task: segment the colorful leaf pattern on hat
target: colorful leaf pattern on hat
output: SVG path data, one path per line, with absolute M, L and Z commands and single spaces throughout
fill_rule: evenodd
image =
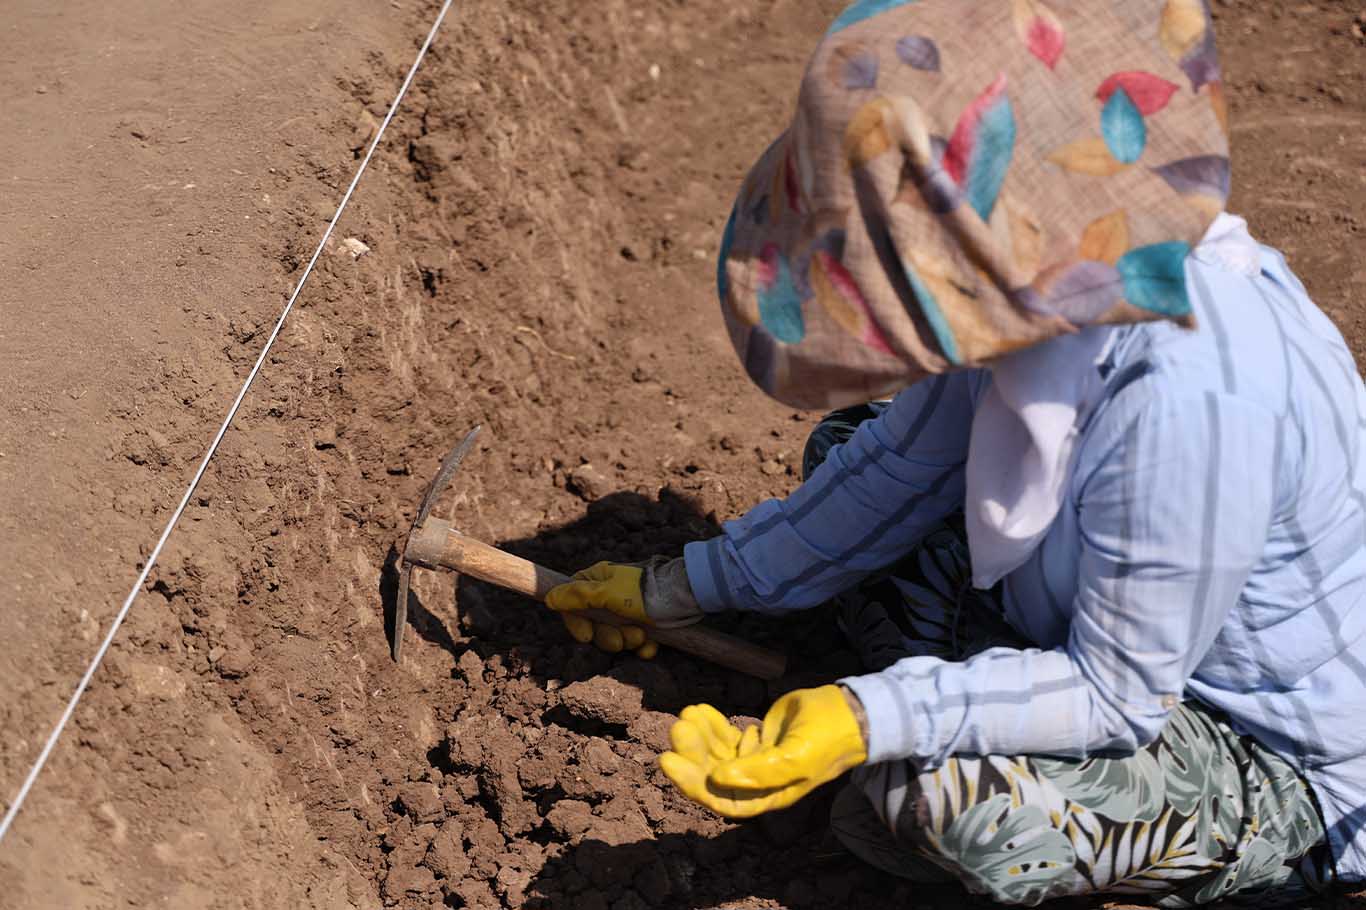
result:
M 1159 37 L 1163 46 L 1173 59 L 1177 60 L 1191 82 L 1192 91 L 1198 92 L 1205 85 L 1220 79 L 1216 42 L 1205 0 L 1167 0 L 1161 19 Z
M 842 14 L 832 23 L 828 33 L 833 34 L 872 17 L 916 1 L 914 0 L 859 0 L 846 8 Z
M 1101 177 L 1112 176 L 1126 169 L 1127 165 L 1114 157 L 1107 142 L 1100 138 L 1089 138 L 1074 142 L 1056 150 L 1048 156 L 1047 160 L 1075 173 Z
M 775 220 L 783 216 L 783 205 L 794 212 L 803 212 L 803 205 L 794 144 L 788 141 L 781 162 L 774 173 L 772 184 L 768 195 L 770 215 Z
M 1231 171 L 1229 158 L 1218 155 L 1188 157 L 1152 169 L 1176 191 L 1183 196 L 1189 204 L 1203 212 L 1212 212 L 1216 215 L 1222 208 L 1231 190 Z
M 1083 233 L 1078 252 L 1080 258 L 1115 265 L 1129 248 L 1129 230 L 1127 213 L 1121 210 L 1102 217 L 1091 223 Z
M 1018 32 L 1031 53 L 1051 69 L 1055 69 L 1064 54 L 1066 45 L 1066 30 L 1056 14 L 1038 0 L 1014 0 L 1014 18 Z
M 846 129 L 843 146 L 845 158 L 850 167 L 861 167 L 891 150 L 892 143 L 885 126 L 885 115 L 889 108 L 887 100 L 879 98 L 863 106 L 850 120 Z
M 1165 50 L 1175 59 L 1179 60 L 1195 49 L 1204 36 L 1208 28 L 1205 11 L 1202 0 L 1167 0 L 1160 22 L 1160 40 Z
M 1147 131 L 1143 116 L 1124 88 L 1118 88 L 1105 105 L 1102 114 L 1102 134 L 1108 149 L 1115 159 L 1122 164 L 1132 164 L 1141 157 L 1147 142 Z
M 1128 71 L 1113 74 L 1102 83 L 1096 94 L 1099 101 L 1106 104 L 1118 90 L 1125 92 L 1141 114 L 1145 117 L 1158 113 L 1166 107 L 1179 87 L 1174 83 L 1148 72 L 1142 71 Z
M 1119 270 L 1110 263 L 1098 261 L 1083 261 L 1061 270 L 1059 275 L 1048 287 L 1044 297 L 1048 311 L 1062 316 L 1077 325 L 1091 324 L 1110 311 L 1124 298 L 1123 281 Z
M 812 257 L 810 281 L 816 299 L 839 325 L 871 349 L 891 354 L 891 348 L 876 324 L 872 313 L 854 279 L 837 259 L 827 251 L 819 250 Z
M 1230 136 L 1229 119 L 1229 114 L 1226 96 L 1222 81 L 1215 81 L 1208 84 L 1208 94 L 1210 103 L 1222 131 L 1226 138 Z
M 850 90 L 870 90 L 876 88 L 879 71 L 879 61 L 877 55 L 862 43 L 850 43 L 839 48 L 831 56 L 829 64 L 833 81 Z
M 1007 90 L 1007 76 L 1003 72 L 969 107 L 960 119 L 944 153 L 943 167 L 951 178 L 966 191 L 968 201 L 984 222 L 989 220 L 1009 168 L 1016 140 L 1016 122 Z
M 896 48 L 898 57 L 903 63 L 915 69 L 930 72 L 939 72 L 941 67 L 941 56 L 937 45 L 932 39 L 922 36 L 907 36 L 898 40 Z
M 1218 81 L 1222 78 L 1213 31 L 1209 30 L 1196 48 L 1180 61 L 1181 67 L 1191 81 L 1192 91 L 1199 92 L 1205 85 Z
M 1227 106 L 1205 0 L 1125 0 L 1124 16 L 1092 15 L 1059 0 L 964 4 L 959 0 L 859 0 L 837 18 L 806 75 L 792 129 L 766 154 L 748 181 L 726 229 L 718 285 L 746 371 L 774 396 L 796 406 L 829 407 L 896 390 L 898 374 L 909 380 L 961 366 L 980 366 L 1005 353 L 1089 324 L 1167 318 L 1192 326 L 1184 267 L 1189 252 L 1227 200 L 1229 189 Z
M 759 315 L 763 326 L 779 341 L 789 344 L 799 343 L 805 336 L 805 326 L 802 311 L 802 301 L 794 282 L 790 263 L 775 244 L 770 244 L 763 250 L 756 272 L 759 283 L 758 291 Z
M 1162 315 L 1176 317 L 1188 315 L 1191 309 L 1186 286 L 1185 262 L 1192 249 L 1190 244 L 1183 242 L 1169 242 L 1147 246 L 1133 250 L 1120 259 L 1116 266 L 1123 281 L 1125 297 L 1133 305 Z
M 955 335 L 949 322 L 935 295 L 930 288 L 909 263 L 904 263 L 905 276 L 922 313 L 939 343 L 944 356 L 951 363 L 956 365 L 963 362 Z
M 1019 206 L 1008 204 L 1008 225 L 1011 241 L 1012 256 L 1022 272 L 1029 275 L 1037 274 L 1041 264 L 1045 250 L 1046 236 L 1042 227 L 1032 215 Z

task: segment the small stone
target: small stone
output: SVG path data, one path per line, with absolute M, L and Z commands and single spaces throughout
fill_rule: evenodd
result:
M 600 820 L 591 833 L 610 843 L 623 843 L 641 840 L 651 840 L 653 836 L 643 814 L 631 796 L 622 795 L 611 799 L 600 808 Z
M 219 645 L 224 651 L 214 663 L 216 669 L 221 676 L 227 679 L 240 679 L 248 676 L 254 664 L 254 655 L 250 644 L 241 636 L 233 632 L 223 635 Z
M 612 483 L 606 476 L 590 463 L 579 466 L 569 474 L 569 489 L 585 501 L 590 502 L 599 500 L 612 493 Z
M 378 129 L 379 124 L 376 118 L 367 110 L 362 108 L 353 125 L 353 131 L 349 146 L 353 152 L 358 151 L 370 143 Z
M 663 752 L 671 749 L 670 732 L 677 718 L 669 714 L 653 711 L 644 711 L 628 724 L 628 732 L 631 738 L 657 752 Z
M 362 241 L 354 237 L 348 237 L 340 241 L 340 245 L 345 253 L 349 254 L 353 261 L 357 260 L 371 252 L 371 248 Z
M 488 884 L 484 881 L 471 878 L 446 883 L 447 892 L 456 896 L 462 901 L 462 905 L 469 910 L 497 910 L 503 906 L 502 902 L 496 897 Z
M 128 823 L 116 810 L 111 803 L 106 802 L 99 805 L 95 813 L 98 820 L 104 825 L 108 827 L 108 836 L 113 845 L 122 845 L 127 842 Z
M 484 685 L 484 663 L 477 653 L 471 650 L 466 650 L 457 661 L 458 670 L 467 683 L 480 686 Z
M 645 785 L 638 788 L 636 792 L 636 802 L 641 808 L 647 819 L 653 822 L 659 822 L 665 818 L 667 810 L 663 791 L 656 787 Z
M 433 783 L 409 783 L 399 790 L 398 801 L 403 809 L 414 822 L 419 824 L 438 821 L 446 816 L 445 808 L 438 789 Z
M 588 803 L 576 800 L 560 800 L 545 817 L 552 827 L 563 839 L 570 840 L 587 831 L 595 821 L 591 807 Z
M 501 865 L 495 880 L 498 890 L 507 898 L 507 902 L 514 907 L 523 905 L 526 890 L 531 884 L 533 877 L 531 872 L 513 865 Z
M 609 677 L 596 677 L 569 685 L 560 692 L 561 701 L 570 714 L 578 719 L 622 726 L 628 726 L 642 711 L 642 694 L 639 689 L 629 686 Z
M 162 700 L 170 700 L 179 698 L 184 695 L 187 689 L 187 684 L 176 672 L 163 665 L 140 661 L 130 661 L 128 670 L 133 691 L 140 697 Z
M 591 770 L 606 775 L 616 774 L 621 765 L 621 760 L 612 749 L 609 743 L 601 738 L 593 737 L 583 749 L 580 763 Z
M 760 465 L 760 472 L 766 476 L 775 476 L 785 473 L 786 469 L 785 466 L 776 460 L 771 459 L 764 462 Z
M 398 867 L 390 869 L 383 885 L 383 894 L 386 902 L 397 902 L 408 896 L 420 896 L 436 890 L 436 881 L 432 872 L 424 867 Z
M 519 763 L 517 771 L 519 781 L 524 789 L 533 791 L 548 790 L 555 786 L 563 775 L 565 768 L 565 761 L 562 755 L 538 755 L 524 758 Z

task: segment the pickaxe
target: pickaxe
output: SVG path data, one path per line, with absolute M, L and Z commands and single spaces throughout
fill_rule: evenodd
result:
M 403 636 L 406 625 L 410 576 L 414 567 L 445 569 L 465 574 L 543 602 L 548 591 L 570 580 L 567 576 L 468 537 L 453 527 L 451 523 L 430 515 L 433 504 L 443 491 L 477 438 L 480 428 L 476 427 L 446 457 L 427 491 L 407 538 L 402 552 L 392 652 L 395 661 L 400 660 Z M 678 628 L 651 628 L 648 633 L 657 643 L 765 680 L 779 679 L 785 671 L 785 656 L 704 626 L 696 625 Z M 592 621 L 621 626 L 629 623 L 607 610 L 591 610 L 583 614 Z

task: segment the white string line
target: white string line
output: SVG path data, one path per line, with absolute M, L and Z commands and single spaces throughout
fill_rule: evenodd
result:
M 372 158 L 454 0 L 445 1 L 397 94 L 339 204 L 319 243 L 243 385 L 206 452 L 185 492 L 80 682 L 0 824 L 0 842 L 4 838 L 38 778 L 93 677 L 104 659 L 140 590 L 145 583 L 169 537 L 180 519 L 282 329 L 284 324 Z

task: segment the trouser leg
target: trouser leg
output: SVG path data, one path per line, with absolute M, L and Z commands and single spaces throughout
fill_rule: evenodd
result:
M 942 869 L 971 890 L 1007 904 L 1033 905 L 1050 898 L 1099 894 L 1132 895 L 1164 907 L 1191 907 L 1226 898 L 1266 907 L 1280 906 L 1314 893 L 1324 887 L 1324 830 L 1308 787 L 1285 761 L 1234 731 L 1220 716 L 1192 704 L 1181 707 L 1157 742 L 1131 756 L 1070 761 L 1035 757 L 954 758 L 933 772 L 921 772 L 909 761 L 860 768 L 836 804 L 833 830 L 853 853 L 885 871 L 923 882 Z

